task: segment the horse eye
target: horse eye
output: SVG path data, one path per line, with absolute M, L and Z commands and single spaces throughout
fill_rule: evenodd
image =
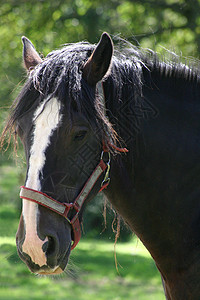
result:
M 81 130 L 83 131 L 79 131 L 79 132 L 75 134 L 74 139 L 74 141 L 79 141 L 83 140 L 87 133 L 87 131 L 85 130 Z
M 21 136 L 23 134 L 23 130 L 22 129 L 19 125 L 18 123 L 15 128 L 15 133 L 19 136 Z

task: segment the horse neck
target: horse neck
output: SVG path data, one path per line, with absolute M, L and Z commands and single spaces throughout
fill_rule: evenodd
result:
M 169 299 L 190 299 L 182 295 L 183 291 L 188 296 L 192 290 L 198 291 L 193 299 L 200 299 L 200 286 L 196 279 L 191 286 L 186 285 L 189 278 L 200 278 L 200 263 L 198 254 L 200 250 L 199 243 L 199 230 L 200 226 L 199 211 L 199 201 L 200 193 L 199 189 L 200 173 L 199 166 L 200 140 L 199 136 L 200 128 L 200 104 L 198 100 L 200 95 L 200 86 L 198 82 L 185 79 L 181 77 L 161 74 L 159 70 L 153 70 L 150 74 L 145 69 L 143 94 L 153 112 L 150 117 L 139 118 L 139 128 L 134 137 L 129 144 L 131 148 L 129 154 L 114 159 L 112 163 L 110 187 L 106 193 L 109 199 L 132 229 L 139 237 L 150 252 L 156 263 L 163 277 Z M 134 124 L 129 124 L 127 131 L 135 128 Z M 123 117 L 118 123 L 119 127 L 123 121 Z M 173 282 L 182 282 L 179 286 Z M 131 122 L 128 117 L 125 122 Z

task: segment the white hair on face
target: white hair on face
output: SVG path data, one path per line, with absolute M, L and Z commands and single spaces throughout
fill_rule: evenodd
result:
M 57 98 L 52 98 L 52 99 L 44 101 L 37 109 L 34 115 L 33 120 L 34 125 L 33 140 L 32 145 L 30 150 L 29 167 L 26 184 L 25 183 L 26 187 L 34 189 L 40 191 L 41 187 L 39 176 L 43 169 L 45 162 L 46 158 L 45 156 L 45 152 L 47 148 L 50 143 L 50 138 L 58 126 L 61 121 L 62 116 L 59 114 L 61 105 Z
M 49 100 L 48 98 L 43 101 L 38 107 L 35 112 L 33 118 L 34 129 L 33 132 L 32 145 L 30 149 L 29 167 L 26 181 L 25 186 L 39 191 L 41 190 L 40 175 L 42 173 L 45 163 L 46 158 L 45 156 L 45 152 L 50 143 L 50 138 L 61 122 L 62 116 L 60 113 L 61 103 L 54 97 Z M 24 222 L 25 230 L 25 239 L 23 245 L 23 251 L 31 257 L 32 261 L 41 266 L 46 264 L 46 257 L 42 249 L 42 245 L 47 241 L 47 238 L 43 241 L 38 237 L 37 232 L 37 228 L 38 204 L 32 202 L 27 200 L 23 199 L 23 210 L 22 210 Z

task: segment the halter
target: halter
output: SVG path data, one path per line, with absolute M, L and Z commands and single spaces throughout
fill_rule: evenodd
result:
M 27 200 L 32 201 L 49 209 L 57 213 L 65 218 L 71 226 L 73 233 L 73 243 L 70 249 L 74 249 L 78 243 L 81 237 L 81 228 L 79 218 L 79 214 L 82 207 L 99 178 L 105 170 L 107 170 L 104 178 L 101 184 L 101 188 L 100 188 L 99 192 L 106 188 L 108 186 L 110 179 L 109 180 L 110 160 L 110 153 L 108 153 L 108 161 L 104 162 L 104 152 L 102 152 L 100 161 L 99 163 L 89 178 L 81 191 L 73 203 L 61 203 L 52 198 L 46 194 L 39 191 L 28 188 L 24 186 L 21 187 L 20 198 Z M 72 219 L 70 220 L 69 214 L 73 215 Z
M 98 192 L 102 191 L 104 189 L 109 185 L 110 179 L 109 175 L 110 171 L 110 153 L 108 148 L 103 141 L 103 150 L 101 156 L 100 161 L 85 184 L 83 188 L 79 194 L 76 198 L 74 202 L 70 203 L 61 203 L 46 194 L 36 190 L 22 186 L 21 185 L 20 198 L 34 202 L 49 209 L 62 216 L 66 219 L 71 226 L 72 231 L 73 235 L 73 242 L 71 246 L 71 250 L 75 248 L 79 241 L 81 237 L 81 227 L 79 217 L 80 212 L 82 207 L 84 203 L 88 198 L 91 192 L 101 175 L 105 172 L 104 178 L 101 184 L 101 186 Z M 127 148 L 119 148 L 114 145 L 109 144 L 109 146 L 120 152 L 128 152 Z M 103 94 L 102 87 L 97 86 L 100 90 L 100 94 Z

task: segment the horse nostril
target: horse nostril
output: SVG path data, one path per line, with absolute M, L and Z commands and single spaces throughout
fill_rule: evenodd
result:
M 43 244 L 42 249 L 45 254 L 46 253 L 48 248 L 49 241 L 47 241 Z
M 53 237 L 48 237 L 48 241 L 44 243 L 43 247 L 43 251 L 45 252 L 47 257 L 55 253 L 56 249 L 56 243 Z

